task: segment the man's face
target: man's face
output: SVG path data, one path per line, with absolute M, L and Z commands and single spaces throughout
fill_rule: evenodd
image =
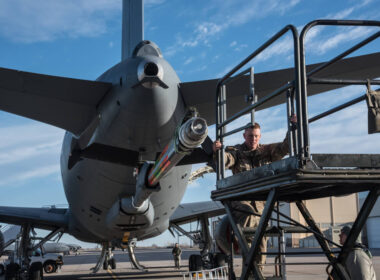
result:
M 347 235 L 345 233 L 341 232 L 339 236 L 340 239 L 339 240 L 340 244 L 343 245 L 344 245 L 345 241 L 346 243 Z
M 260 137 L 261 139 L 261 134 L 260 129 L 248 129 L 244 132 L 243 136 L 244 136 L 246 146 L 251 150 L 254 149 L 256 149 L 259 143 Z

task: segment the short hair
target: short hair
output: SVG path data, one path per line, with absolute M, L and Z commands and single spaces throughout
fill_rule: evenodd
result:
M 346 225 L 347 226 L 345 226 L 341 229 L 341 233 L 342 233 L 348 236 L 351 230 L 351 227 Z
M 259 129 L 261 128 L 259 124 L 256 122 L 253 124 L 250 122 L 246 124 L 245 132 L 246 131 L 249 129 Z

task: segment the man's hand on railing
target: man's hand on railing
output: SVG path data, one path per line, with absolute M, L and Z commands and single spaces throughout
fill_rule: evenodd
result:
M 290 122 L 293 124 L 297 124 L 297 116 L 294 114 L 290 116 Z
M 215 141 L 214 142 L 212 147 L 214 153 L 215 152 L 221 149 L 222 148 L 222 144 L 219 140 L 217 140 Z

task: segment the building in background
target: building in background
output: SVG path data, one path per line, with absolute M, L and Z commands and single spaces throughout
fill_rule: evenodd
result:
M 304 201 L 309 211 L 314 219 L 326 236 L 337 243 L 339 243 L 339 239 L 340 228 L 347 224 L 352 224 L 356 218 L 359 209 L 358 194 L 352 194 L 347 196 L 335 197 L 329 197 Z M 286 234 L 285 239 L 287 247 L 319 247 L 319 246 L 312 233 L 300 233 L 298 234 Z M 306 225 L 306 223 L 299 211 L 295 203 L 281 203 L 280 208 L 281 212 L 304 225 Z M 271 243 L 272 243 L 274 247 L 277 247 L 278 242 L 273 238 Z M 380 220 L 380 203 L 379 205 L 378 217 Z M 275 226 L 275 222 L 271 223 Z M 287 226 L 284 223 L 283 226 Z
M 369 248 L 380 248 L 380 233 L 379 235 L 380 229 L 380 203 L 378 199 L 372 210 L 368 218 L 365 226 L 363 231 L 363 235 L 364 243 L 367 244 Z M 365 198 L 360 198 L 359 203 L 360 207 L 363 205 Z

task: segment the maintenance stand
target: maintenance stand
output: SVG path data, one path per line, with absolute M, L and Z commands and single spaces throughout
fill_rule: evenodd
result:
M 348 254 L 353 247 L 380 193 L 380 154 L 310 154 L 309 145 L 309 123 L 322 118 L 366 99 L 369 111 L 369 133 L 380 132 L 380 90 L 371 90 L 371 85 L 380 85 L 380 80 L 374 80 L 376 73 L 361 71 L 359 64 L 357 71 L 353 71 L 345 76 L 334 73 L 334 67 L 342 67 L 343 58 L 380 36 L 379 31 L 326 63 L 316 65 L 311 69 L 305 66 L 305 35 L 314 26 L 371 26 L 380 27 L 380 21 L 316 20 L 306 25 L 299 36 L 297 30 L 292 24 L 284 28 L 219 80 L 217 88 L 216 138 L 222 142 L 224 137 L 244 130 L 248 125 L 226 132 L 226 126 L 244 114 L 251 113 L 252 123 L 254 123 L 254 110 L 259 107 L 267 107 L 271 103 L 280 104 L 280 94 L 286 94 L 290 156 L 282 160 L 225 178 L 224 149 L 219 150 L 217 157 L 217 189 L 211 193 L 211 198 L 224 204 L 233 232 L 237 239 L 244 260 L 240 279 L 265 279 L 262 274 L 255 260 L 259 254 L 259 245 L 264 235 L 278 233 L 282 238 L 285 232 L 306 232 L 313 233 L 328 261 L 326 270 L 331 279 L 351 279 L 344 265 Z M 254 75 L 252 67 L 232 76 L 255 57 L 290 30 L 294 44 L 294 79 L 258 100 L 254 88 Z M 325 237 L 309 212 L 303 200 L 344 195 L 368 191 L 367 197 L 353 225 L 344 247 Z M 320 114 L 312 118 L 308 118 L 307 102 L 308 92 L 312 96 L 315 85 L 322 86 L 326 89 L 337 88 L 348 85 L 362 85 L 366 87 L 366 94 Z M 267 201 L 257 228 L 241 228 L 234 219 L 230 202 L 239 200 Z M 239 78 L 249 80 L 250 94 L 248 99 L 250 103 L 245 109 L 228 118 L 226 110 L 229 103 L 226 97 L 229 85 Z M 307 225 L 303 225 L 280 212 L 278 206 L 279 202 L 295 202 Z M 279 245 L 279 261 L 275 279 L 286 279 L 285 265 L 283 256 L 287 254 Z M 277 216 L 277 227 L 267 228 L 269 220 L 273 220 L 272 216 Z M 255 232 L 251 248 L 247 244 L 246 235 Z M 297 125 L 292 124 L 289 117 L 295 113 L 297 117 Z M 229 279 L 235 278 L 232 264 L 230 266 Z M 341 249 L 336 252 L 330 248 L 331 243 Z M 284 224 L 292 226 L 284 228 Z

